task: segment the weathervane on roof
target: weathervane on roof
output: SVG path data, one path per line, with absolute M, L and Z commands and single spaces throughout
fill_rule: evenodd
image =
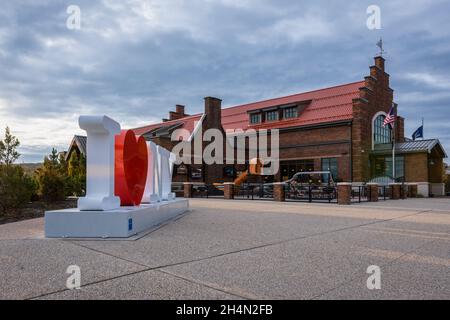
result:
M 378 41 L 376 45 L 380 48 L 380 52 L 379 55 L 382 56 L 386 53 L 383 48 L 383 41 L 381 37 L 379 41 Z

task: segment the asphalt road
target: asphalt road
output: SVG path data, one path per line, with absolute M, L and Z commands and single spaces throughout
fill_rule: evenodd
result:
M 346 206 L 329 204 L 281 203 L 258 201 L 192 199 L 191 213 L 135 241 L 84 241 L 43 239 L 43 219 L 37 219 L 0 226 L 0 299 L 450 299 L 450 199 L 416 199 L 381 202 L 373 205 L 365 204 Z M 81 290 L 68 290 L 66 286 L 68 265 L 78 265 L 81 271 Z M 372 265 L 379 266 L 381 289 L 372 291 L 367 288 L 367 268 Z

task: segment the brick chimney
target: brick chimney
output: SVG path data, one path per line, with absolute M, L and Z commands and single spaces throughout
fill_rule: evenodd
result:
M 385 59 L 381 56 L 377 56 L 374 58 L 375 62 L 375 66 L 376 66 L 383 71 L 385 71 Z
M 211 97 L 205 97 L 204 100 L 205 102 L 204 107 L 205 119 L 202 126 L 203 132 L 209 129 L 217 129 L 222 130 L 221 115 L 221 106 L 222 100 L 217 98 Z M 204 165 L 204 182 L 207 184 L 212 184 L 218 182 L 223 182 L 223 178 L 221 179 L 223 172 L 224 164 L 218 164 L 214 165 Z M 203 151 L 208 143 L 209 142 L 203 142 Z M 225 143 L 223 146 L 223 153 L 225 156 Z
M 185 106 L 183 105 L 178 105 L 177 103 L 176 108 L 176 113 L 183 115 L 185 115 Z
M 206 128 L 215 128 L 220 129 L 221 127 L 221 104 L 222 100 L 217 98 L 211 97 L 206 97 L 204 98 L 205 102 L 205 111 L 204 111 L 206 115 Z
M 169 120 L 177 120 L 185 117 L 189 115 L 185 114 L 185 106 L 183 105 L 176 105 L 176 110 L 174 111 L 170 111 L 169 114 Z

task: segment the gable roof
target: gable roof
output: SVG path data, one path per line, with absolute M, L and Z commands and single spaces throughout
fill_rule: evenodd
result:
M 352 119 L 352 100 L 359 97 L 359 89 L 365 85 L 365 81 L 360 81 L 341 85 L 277 98 L 226 108 L 222 110 L 222 125 L 225 130 L 230 129 L 264 128 L 268 129 L 273 128 L 281 128 L 292 127 L 338 121 Z M 288 105 L 294 103 L 300 103 L 305 104 L 305 109 L 301 112 L 297 118 L 264 123 L 250 126 L 249 121 L 248 112 L 273 107 Z M 194 129 L 194 123 L 200 120 L 202 114 L 197 114 L 183 118 L 133 129 L 137 135 L 142 135 L 148 133 L 153 130 L 158 128 L 167 127 L 180 123 L 180 127 L 186 129 L 191 133 Z
M 75 135 L 73 139 L 72 140 L 67 153 L 65 155 L 65 159 L 68 160 L 74 147 L 75 145 L 81 153 L 86 156 L 87 150 L 87 138 L 88 137 L 84 136 Z
M 306 107 L 297 118 L 264 123 L 257 126 L 250 126 L 253 128 L 280 128 L 338 121 L 343 120 L 352 119 L 352 100 L 359 97 L 359 88 L 365 85 L 365 81 L 361 81 L 333 87 L 267 100 L 233 107 L 222 110 L 222 124 L 225 129 L 245 129 L 249 127 L 248 112 L 273 107 L 305 102 Z

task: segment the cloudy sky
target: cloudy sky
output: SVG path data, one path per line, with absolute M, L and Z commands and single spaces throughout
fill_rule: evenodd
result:
M 176 104 L 185 104 L 189 113 L 202 112 L 203 96 L 222 97 L 225 107 L 363 79 L 377 52 L 376 42 L 382 36 L 385 44 L 387 68 L 400 114 L 406 117 L 406 135 L 410 135 L 425 116 L 425 138 L 438 137 L 450 153 L 450 142 L 450 2 L 436 0 L 385 1 L 215 0 L 167 0 L 37 1 L 3 0 L 0 9 L 0 127 L 2 131 L 7 124 L 21 141 L 22 162 L 39 162 L 54 146 L 61 150 L 66 149 L 74 133 L 83 133 L 76 127 L 79 114 L 106 114 L 120 121 L 123 127 L 134 127 L 158 121 Z M 376 3 L 381 9 L 381 30 L 368 30 L 366 7 Z M 69 16 L 66 11 L 69 5 L 78 5 L 81 10 L 81 30 L 67 29 L 66 21 Z

